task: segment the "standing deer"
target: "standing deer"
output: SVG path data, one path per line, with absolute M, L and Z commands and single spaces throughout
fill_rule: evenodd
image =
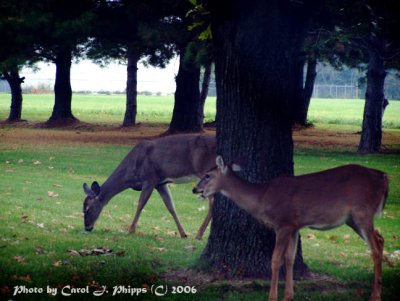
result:
M 174 205 L 169 188 L 167 183 L 183 183 L 195 177 L 200 178 L 206 171 L 215 166 L 215 138 L 208 135 L 190 134 L 163 137 L 153 140 L 144 140 L 140 142 L 132 149 L 101 187 L 96 181 L 90 187 L 84 182 L 83 187 L 86 196 L 83 205 L 85 231 L 91 231 L 103 208 L 113 196 L 129 188 L 141 192 L 138 203 L 135 217 L 129 229 L 130 234 L 135 232 L 140 215 L 154 189 L 158 191 L 165 205 L 174 219 L 181 237 L 186 238 L 187 236 L 176 213 Z M 201 239 L 211 218 L 212 197 L 210 198 L 209 211 L 195 238 Z
M 225 165 L 222 157 L 217 156 L 216 161 L 217 167 L 207 172 L 193 190 L 193 193 L 199 193 L 204 197 L 210 197 L 219 192 L 230 199 L 265 225 L 273 228 L 276 234 L 275 246 L 272 257 L 271 266 L 272 275 L 268 301 L 277 301 L 279 270 L 284 260 L 286 269 L 285 290 L 284 301 L 293 300 L 294 295 L 293 284 L 293 265 L 296 252 L 299 229 L 306 227 L 321 230 L 328 230 L 347 223 L 359 236 L 367 242 L 371 249 L 374 266 L 374 275 L 372 293 L 369 301 L 381 301 L 382 271 L 382 258 L 384 239 L 374 228 L 373 222 L 374 216 L 383 210 L 388 194 L 388 179 L 386 174 L 380 171 L 356 165 L 346 165 L 320 172 L 299 176 L 275 178 L 263 184 L 252 184 L 239 178 L 234 172 L 241 169 L 237 164 Z

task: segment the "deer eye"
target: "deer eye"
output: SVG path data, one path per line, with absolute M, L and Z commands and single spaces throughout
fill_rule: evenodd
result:
M 206 174 L 205 177 L 206 180 L 210 179 L 210 175 L 208 174 Z

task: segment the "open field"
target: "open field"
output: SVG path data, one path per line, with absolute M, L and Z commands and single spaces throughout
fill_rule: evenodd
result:
M 157 194 L 153 194 L 140 219 L 137 234 L 127 235 L 126 229 L 132 221 L 139 194 L 133 191 L 126 191 L 115 197 L 105 208 L 92 233 L 83 234 L 82 205 L 83 198 L 82 183 L 96 180 L 102 183 L 134 144 L 142 138 L 157 136 L 166 130 L 172 109 L 172 97 L 140 97 L 139 116 L 140 126 L 128 129 L 119 129 L 124 109 L 123 96 L 76 96 L 74 112 L 81 121 L 93 123 L 66 129 L 42 129 L 34 123 L 44 121 L 49 117 L 52 104 L 50 96 L 27 95 L 25 100 L 23 117 L 30 121 L 16 126 L 0 125 L 0 299 L 25 300 L 52 300 L 46 293 L 12 295 L 14 285 L 24 285 L 28 288 L 58 288 L 58 298 L 62 288 L 68 286 L 83 288 L 89 285 L 92 292 L 75 294 L 73 299 L 126 300 L 130 293 L 119 293 L 112 297 L 114 286 L 122 285 L 150 290 L 152 285 L 179 285 L 188 287 L 187 293 L 167 294 L 167 300 L 265 300 L 268 281 L 254 279 L 227 281 L 215 280 L 212 276 L 183 270 L 196 264 L 206 243 L 208 231 L 202 241 L 195 240 L 194 236 L 206 213 L 207 204 L 199 201 L 190 193 L 194 184 L 170 185 L 177 212 L 190 238 L 184 240 L 179 238 L 175 224 Z M 385 261 L 383 265 L 383 300 L 397 301 L 400 289 L 400 129 L 400 102 L 391 102 L 385 115 L 386 126 L 383 141 L 386 153 L 375 155 L 360 155 L 355 152 L 359 137 L 358 117 L 362 115 L 362 102 L 335 100 L 313 100 L 310 115 L 316 126 L 294 132 L 295 148 L 295 174 L 308 173 L 348 163 L 356 163 L 386 171 L 390 177 L 390 195 L 382 217 L 375 220 L 385 239 Z M 302 230 L 303 252 L 305 260 L 316 276 L 296 283 L 296 300 L 368 300 L 372 279 L 372 263 L 367 246 L 347 227 L 325 232 Z M 115 255 L 81 256 L 74 251 L 93 250 L 97 248 L 111 249 Z M 7 116 L 9 103 L 5 94 L 0 96 L 0 121 Z M 207 103 L 206 116 L 213 120 L 215 112 L 215 98 Z M 100 290 L 104 284 L 109 292 L 100 297 L 92 297 L 93 290 Z M 140 300 L 155 300 L 160 299 L 149 292 L 136 298 Z
M 122 95 L 87 95 L 73 94 L 72 110 L 76 117 L 84 122 L 105 124 L 116 123 L 122 123 L 125 107 L 125 97 Z M 345 125 L 353 129 L 361 125 L 363 112 L 364 101 L 360 100 L 342 99 L 338 100 L 334 99 L 313 99 L 310 106 L 309 115 L 309 120 L 316 124 L 321 124 L 329 126 L 341 125 Z M 173 96 L 138 96 L 138 113 L 137 122 L 165 123 L 170 121 L 173 107 Z M 23 113 L 23 118 L 32 121 L 42 122 L 47 120 L 51 114 L 54 98 L 52 94 L 29 94 L 24 96 Z M 385 112 L 383 123 L 384 128 L 400 129 L 400 101 L 391 101 Z M 10 103 L 10 95 L 6 94 L 0 94 L 0 120 L 7 119 Z M 206 121 L 215 120 L 215 113 L 216 101 L 214 97 L 209 97 L 206 102 L 205 109 L 205 116 Z

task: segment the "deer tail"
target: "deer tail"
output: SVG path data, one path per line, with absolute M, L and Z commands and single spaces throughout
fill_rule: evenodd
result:
M 383 189 L 382 198 L 377 209 L 375 213 L 375 215 L 379 216 L 381 215 L 384 208 L 385 207 L 389 192 L 389 178 L 387 174 L 386 173 L 382 173 Z

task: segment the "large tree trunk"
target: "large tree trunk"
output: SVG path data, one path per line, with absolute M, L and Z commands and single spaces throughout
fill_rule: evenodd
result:
M 200 96 L 200 100 L 201 110 L 203 114 L 203 120 L 204 118 L 204 107 L 207 96 L 208 96 L 209 86 L 211 78 L 212 67 L 212 63 L 207 63 L 204 68 L 204 70 L 201 88 Z
M 244 157 L 246 164 L 245 170 L 238 175 L 252 182 L 260 183 L 281 175 L 293 175 L 292 111 L 296 88 L 295 59 L 303 39 L 305 22 L 301 17 L 302 13 L 289 4 L 282 5 L 276 1 L 257 0 L 252 2 L 240 1 L 228 2 L 220 6 L 210 2 L 213 19 L 212 28 L 216 56 L 215 63 L 217 90 L 217 153 L 222 155 L 227 162 Z M 227 276 L 271 276 L 270 264 L 275 241 L 274 232 L 258 222 L 228 199 L 217 195 L 213 211 L 213 219 L 208 242 L 201 259 L 208 269 Z M 296 256 L 295 271 L 297 276 L 306 274 L 307 268 L 303 261 L 300 239 Z
M 9 117 L 7 118 L 7 122 L 16 122 L 21 121 L 22 105 L 23 100 L 22 93 L 21 85 L 24 81 L 24 77 L 21 78 L 19 74 L 18 67 L 16 67 L 8 72 L 4 72 L 4 78 L 8 83 L 10 87 L 11 93 L 11 103 Z
M 178 73 L 176 77 L 176 87 L 174 108 L 172 117 L 168 131 L 169 133 L 186 132 L 201 132 L 203 129 L 203 108 L 200 99 L 200 91 L 199 87 L 200 77 L 200 67 L 194 62 L 188 62 L 184 59 L 185 47 L 180 47 L 180 63 Z
M 359 152 L 364 153 L 375 153 L 380 151 L 382 136 L 382 120 L 384 108 L 387 104 L 385 101 L 384 92 L 384 84 L 386 75 L 383 56 L 385 49 L 385 41 L 381 38 L 372 36 L 370 37 L 369 58 L 367 76 L 367 86 L 365 98 L 365 103 L 362 128 L 362 132 L 358 149 Z
M 72 99 L 72 91 L 70 78 L 70 74 L 72 57 L 72 53 L 71 49 L 63 48 L 58 50 L 55 61 L 56 67 L 56 73 L 54 89 L 55 97 L 55 103 L 53 109 L 52 115 L 47 122 L 48 125 L 64 125 L 77 122 L 78 120 L 73 116 L 71 107 Z
M 315 80 L 317 73 L 316 71 L 317 63 L 316 59 L 310 57 L 307 62 L 306 78 L 304 84 L 303 83 L 304 79 L 303 74 L 304 70 L 304 60 L 301 64 L 299 72 L 302 72 L 297 76 L 299 77 L 298 81 L 301 86 L 300 90 L 296 96 L 298 102 L 296 107 L 297 109 L 295 113 L 295 120 L 296 124 L 303 126 L 307 125 L 307 121 L 308 111 L 313 91 Z
M 124 118 L 123 122 L 123 126 L 133 126 L 136 124 L 137 106 L 137 72 L 138 68 L 137 66 L 139 58 L 137 50 L 133 48 L 129 48 L 128 51 L 127 76 L 126 99 L 126 109 Z

